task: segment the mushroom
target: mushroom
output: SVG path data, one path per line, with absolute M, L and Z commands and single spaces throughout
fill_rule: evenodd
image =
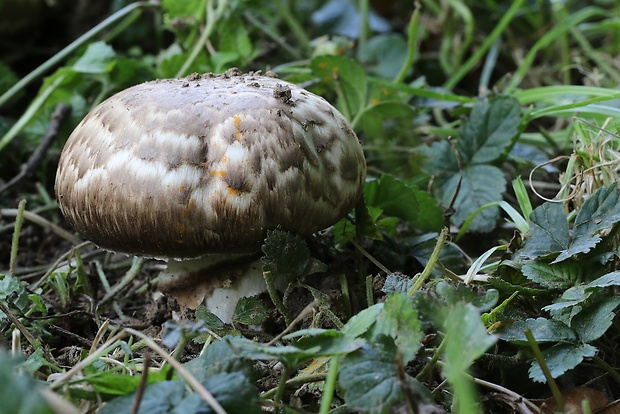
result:
M 160 276 L 159 288 L 166 293 L 181 292 L 182 304 L 194 308 L 207 296 L 207 306 L 225 322 L 229 322 L 238 297 L 257 294 L 265 289 L 259 262 L 238 266 L 243 257 L 256 255 L 268 230 L 278 228 L 302 235 L 309 235 L 330 226 L 347 214 L 361 197 L 366 167 L 361 145 L 346 119 L 324 99 L 293 84 L 277 79 L 273 74 L 241 73 L 234 68 L 221 75 L 195 73 L 186 78 L 150 81 L 121 91 L 94 108 L 73 131 L 62 152 L 55 183 L 56 194 L 62 213 L 73 228 L 100 247 L 116 252 L 168 260 L 168 268 Z M 209 294 L 220 303 L 209 306 Z M 246 292 L 231 293 L 239 284 Z M 248 279 L 241 275 L 248 269 L 253 276 Z

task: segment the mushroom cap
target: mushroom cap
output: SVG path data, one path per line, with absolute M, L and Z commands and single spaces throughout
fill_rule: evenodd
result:
M 212 253 L 253 251 L 259 247 L 268 229 L 279 228 L 303 235 L 308 235 L 332 225 L 350 211 L 362 194 L 366 165 L 359 141 L 344 117 L 324 99 L 293 84 L 258 73 L 241 74 L 234 69 L 222 75 L 192 75 L 186 78 L 151 81 L 121 91 L 94 108 L 73 131 L 62 152 L 55 183 L 56 194 L 62 212 L 70 224 L 86 238 L 109 250 L 152 257 L 190 258 Z

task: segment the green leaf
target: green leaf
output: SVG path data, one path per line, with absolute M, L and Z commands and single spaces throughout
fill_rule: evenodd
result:
M 409 222 L 412 227 L 424 231 L 436 231 L 441 228 L 443 221 L 443 212 L 437 204 L 437 201 L 424 191 L 420 190 L 417 186 L 411 184 L 407 184 L 393 176 L 384 173 L 378 180 L 369 181 L 365 184 L 364 193 L 366 201 L 369 206 L 380 208 L 385 214 L 401 218 Z
M 501 170 L 491 165 L 474 165 L 464 168 L 462 178 L 454 204 L 455 213 L 452 217 L 453 223 L 458 226 L 464 223 L 470 214 L 482 206 L 502 199 L 502 194 L 506 188 L 506 181 Z M 437 177 L 435 187 L 436 194 L 444 207 L 449 206 L 456 191 L 459 183 L 459 173 L 446 173 L 445 176 Z M 489 232 L 493 230 L 499 217 L 499 208 L 495 206 L 484 210 L 473 219 L 470 225 L 470 230 L 474 232 Z
M 528 342 L 524 332 L 527 328 L 531 331 L 537 343 L 554 342 L 568 342 L 573 343 L 577 341 L 577 336 L 574 330 L 562 322 L 541 318 L 533 319 L 529 319 L 517 321 L 511 324 L 502 326 L 494 332 L 503 340 L 513 342 L 522 345 L 527 345 Z
M 402 390 L 396 370 L 397 366 L 396 357 L 397 349 L 391 337 L 381 335 L 371 344 L 366 345 L 357 351 L 343 357 L 341 361 L 338 376 L 340 386 L 344 394 L 344 399 L 350 410 L 375 413 L 387 413 L 392 405 L 402 399 Z
M 587 253 L 597 245 L 602 239 L 600 233 L 610 229 L 615 224 L 620 222 L 620 196 L 617 185 L 601 188 L 585 201 L 576 218 L 573 229 L 572 240 L 569 247 L 560 253 L 554 262 L 559 262 L 580 253 Z
M 319 77 L 328 84 L 334 82 L 340 87 L 342 92 L 341 97 L 344 98 L 344 102 L 338 102 L 339 106 L 345 106 L 343 113 L 353 116 L 363 109 L 366 104 L 367 88 L 367 77 L 361 65 L 356 61 L 343 56 L 331 55 L 324 55 L 314 58 L 310 63 L 310 67 L 314 75 Z
M 203 382 L 211 376 L 221 373 L 241 372 L 246 376 L 250 378 L 254 378 L 254 373 L 251 361 L 234 353 L 226 340 L 219 340 L 209 344 L 205 351 L 201 353 L 199 357 L 189 361 L 184 365 L 187 369 L 198 381 Z
M 401 273 L 392 273 L 387 276 L 384 284 L 382 288 L 382 292 L 387 293 L 406 293 L 410 290 L 413 285 L 413 280 L 408 276 L 404 275 Z
M 481 320 L 479 311 L 471 304 L 460 302 L 450 308 L 443 323 L 446 334 L 445 362 L 443 373 L 452 386 L 457 402 L 457 412 L 471 412 L 476 401 L 475 392 L 471 379 L 466 376 L 466 372 L 474 361 L 478 358 L 491 346 L 496 342 L 496 337 L 487 333 L 484 325 Z
M 56 413 L 45 402 L 38 391 L 39 386 L 35 380 L 28 376 L 15 373 L 19 360 L 12 358 L 4 348 L 0 348 L 0 385 L 0 399 L 3 410 L 7 410 L 12 413 L 25 413 L 48 414 Z
M 76 72 L 87 74 L 102 74 L 111 71 L 115 63 L 116 54 L 111 46 L 107 45 L 105 42 L 99 41 L 90 44 L 84 53 L 71 67 Z
M 370 73 L 382 78 L 391 80 L 395 78 L 398 74 L 405 61 L 407 53 L 407 44 L 403 37 L 399 34 L 393 33 L 387 34 L 380 34 L 373 36 L 359 48 L 358 55 L 359 59 L 364 62 L 367 67 L 370 67 Z
M 186 384 L 182 381 L 162 381 L 151 385 L 145 388 L 142 398 L 138 414 L 168 414 L 180 403 L 184 395 Z M 132 404 L 136 396 L 133 393 L 128 395 L 116 398 L 105 404 L 97 413 L 100 414 L 130 414 L 132 411 Z
M 394 340 L 405 364 L 413 359 L 421 346 L 421 341 L 425 335 L 421 328 L 417 312 L 414 307 L 412 298 L 403 293 L 389 294 L 384 305 L 382 313 L 378 315 L 376 323 L 373 329 L 373 334 L 386 335 L 391 336 Z
M 89 384 L 99 393 L 113 396 L 126 395 L 132 393 L 137 388 L 141 381 L 141 375 L 134 375 L 120 374 L 116 372 L 106 371 L 95 375 L 87 376 L 83 379 Z M 165 371 L 149 373 L 147 380 L 147 384 L 153 383 L 165 379 Z
M 463 125 L 460 131 L 457 146 L 463 165 L 489 163 L 500 157 L 504 151 L 511 143 L 511 139 L 517 135 L 521 119 L 520 115 L 521 109 L 519 103 L 513 96 L 501 96 L 486 102 L 480 102 L 474 105 L 470 117 Z
M 203 383 L 204 387 L 212 394 L 227 414 L 257 414 L 261 413 L 258 395 L 256 388 L 246 375 L 236 372 L 222 373 L 208 377 Z M 186 396 L 170 413 L 173 414 L 180 414 L 193 413 L 208 414 L 216 412 L 207 404 L 201 396 L 194 392 Z
M 531 261 L 524 264 L 522 268 L 523 275 L 530 280 L 539 284 L 544 287 L 551 289 L 565 289 L 575 285 L 581 282 L 584 276 L 581 267 L 575 263 L 570 262 L 562 263 L 550 264 L 540 261 Z
M 560 344 L 542 351 L 545 361 L 549 369 L 553 378 L 557 378 L 564 373 L 580 364 L 584 358 L 595 356 L 597 349 L 591 345 L 585 344 L 580 346 L 571 344 Z M 537 361 L 534 361 L 529 371 L 529 375 L 532 380 L 543 383 L 547 381 Z
M 524 245 L 518 254 L 523 257 L 533 259 L 541 258 L 556 254 L 568 247 L 570 241 L 570 237 L 566 215 L 560 203 L 556 203 L 546 202 L 532 211 L 530 218 L 532 223 L 526 236 Z
M 620 303 L 620 297 L 614 297 L 606 298 L 596 303 L 590 303 L 587 308 L 581 312 L 572 319 L 571 327 L 575 330 L 581 341 L 588 343 L 593 341 L 599 338 L 608 330 L 612 323 L 615 316 L 614 310 Z
M 485 327 L 481 321 L 478 309 L 469 303 L 460 302 L 452 306 L 448 312 L 443 324 L 447 334 L 446 355 L 446 364 L 444 371 L 449 381 L 456 376 L 466 371 L 474 361 L 496 342 L 496 337 L 487 333 Z
M 248 325 L 260 325 L 268 318 L 269 314 L 268 310 L 265 305 L 264 302 L 257 297 L 242 297 L 237 303 L 233 316 L 233 321 L 236 323 L 240 323 Z
M 161 6 L 162 8 L 170 19 L 175 18 L 185 18 L 197 16 L 201 15 L 201 8 L 204 7 L 202 1 L 190 0 L 162 0 Z
M 250 359 L 273 360 L 278 360 L 290 368 L 296 367 L 303 363 L 320 356 L 327 356 L 342 355 L 354 351 L 363 345 L 365 341 L 354 337 L 350 335 L 345 335 L 340 332 L 332 330 L 324 330 L 313 336 L 304 338 L 290 345 L 284 346 L 271 346 L 239 337 L 227 337 L 227 341 L 234 352 L 238 355 Z
M 383 310 L 384 303 L 378 303 L 357 313 L 357 314 L 350 318 L 349 320 L 341 330 L 343 334 L 354 337 L 358 337 L 364 335 L 369 330 Z
M 274 277 L 283 277 L 290 281 L 302 276 L 326 270 L 326 265 L 311 257 L 310 250 L 305 242 L 300 236 L 281 230 L 275 230 L 273 231 L 268 231 L 262 250 L 266 256 L 262 256 L 263 268 L 264 271 L 270 271 Z
M 419 152 L 424 156 L 423 163 L 423 167 L 426 172 L 432 175 L 439 175 L 445 172 L 459 173 L 459 165 L 453 148 L 447 140 L 434 142 L 431 146 L 426 146 L 419 149 Z

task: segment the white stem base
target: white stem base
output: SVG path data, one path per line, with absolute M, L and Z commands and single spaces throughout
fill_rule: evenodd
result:
M 209 255 L 197 259 L 187 260 L 169 260 L 167 269 L 160 273 L 158 287 L 163 293 L 176 299 L 179 304 L 195 310 L 202 302 L 214 314 L 225 323 L 231 323 L 236 305 L 240 298 L 254 296 L 267 291 L 262 272 L 262 264 L 260 260 L 252 261 L 245 255 L 232 256 L 228 255 Z

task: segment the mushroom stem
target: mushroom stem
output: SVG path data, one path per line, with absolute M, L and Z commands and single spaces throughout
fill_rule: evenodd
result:
M 162 293 L 174 297 L 180 305 L 190 308 L 195 309 L 202 303 L 215 315 L 225 323 L 231 323 L 237 303 L 241 297 L 255 296 L 268 290 L 262 273 L 262 263 L 253 255 L 242 254 L 226 255 L 221 255 L 206 255 L 195 259 L 185 260 L 169 259 L 167 268 L 159 274 L 158 288 Z

